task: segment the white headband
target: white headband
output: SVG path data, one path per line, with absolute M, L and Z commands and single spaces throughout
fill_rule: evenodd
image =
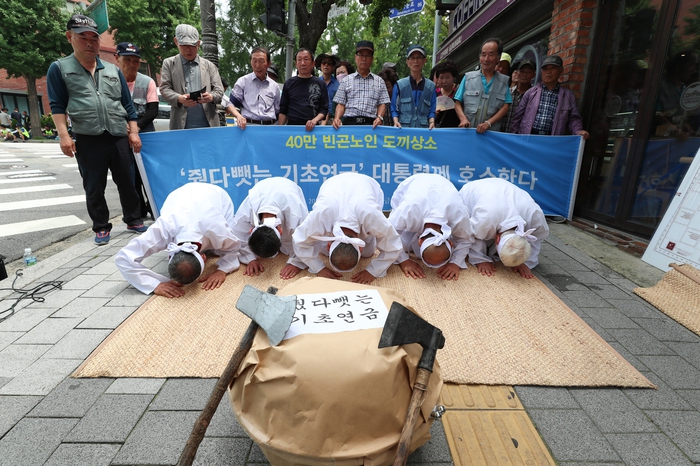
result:
M 264 219 L 260 222 L 251 230 L 251 234 L 261 227 L 264 226 L 268 227 L 274 230 L 280 240 L 281 240 L 281 235 L 277 227 L 281 224 L 281 220 L 277 217 L 269 217 Z
M 354 246 L 358 253 L 358 258 L 361 253 L 360 248 L 365 247 L 365 242 L 359 238 L 353 238 L 349 237 L 343 232 L 341 227 L 336 223 L 333 228 L 333 236 L 313 236 L 311 237 L 319 241 L 325 241 L 332 242 L 329 252 L 329 258 L 330 258 L 335 248 L 342 243 L 346 244 L 350 244 Z M 347 270 L 340 270 L 335 267 L 333 263 L 329 260 L 331 267 L 336 271 L 341 273 L 353 270 L 357 266 Z
M 501 251 L 507 242 L 514 237 L 519 236 L 524 238 L 531 244 L 536 242 L 537 238 L 531 234 L 533 232 L 537 229 L 533 228 L 526 231 L 524 229 L 525 225 L 525 221 L 519 220 L 515 229 L 515 232 L 501 237 L 499 242 L 496 247 L 497 248 L 497 252 L 500 256 Z
M 196 257 L 199 262 L 200 266 L 200 271 L 199 276 L 201 276 L 204 270 L 205 265 L 202 256 L 198 252 L 198 247 L 190 242 L 186 242 L 180 245 L 173 242 L 168 244 L 167 250 L 169 257 L 169 264 L 171 261 L 175 254 L 179 252 L 184 252 L 192 254 Z
M 448 263 L 452 254 L 452 246 L 449 240 L 451 233 L 451 228 L 447 225 L 442 226 L 442 227 L 443 232 L 439 232 L 431 228 L 426 228 L 421 234 L 419 238 L 423 238 L 430 234 L 434 235 L 424 240 L 420 248 L 420 254 L 424 264 L 431 268 L 438 268 Z M 423 258 L 424 250 L 431 246 L 440 246 L 443 244 L 447 245 L 450 255 L 447 260 L 440 264 L 435 265 L 427 263 Z

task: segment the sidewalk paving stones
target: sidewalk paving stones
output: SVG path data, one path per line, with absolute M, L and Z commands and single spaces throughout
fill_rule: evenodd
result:
M 48 358 L 69 359 L 86 359 L 94 350 L 111 332 L 111 330 L 101 329 L 97 330 L 93 329 L 73 329 L 45 353 L 44 357 Z
M 4 396 L 0 398 L 0 437 L 6 433 L 32 409 L 38 403 L 43 399 L 39 396 Z
M 110 384 L 105 393 L 110 394 L 148 394 L 155 395 L 160 390 L 166 379 L 146 378 L 121 378 L 115 380 Z
M 30 418 L 24 418 L 17 423 L 10 432 L 0 439 L 0 466 L 35 465 L 42 465 L 59 445 L 66 434 L 76 423 L 78 419 Z
M 110 306 L 105 306 L 95 312 L 79 324 L 77 328 L 109 329 L 115 329 L 139 307 L 137 306 L 118 306 L 114 307 Z
M 40 358 L 5 385 L 0 390 L 0 395 L 47 395 L 66 377 L 76 369 L 83 360 L 71 359 L 49 359 Z
M 570 392 L 602 433 L 657 432 L 660 431 L 639 408 L 633 404 L 621 390 L 617 389 L 572 389 Z
M 80 418 L 86 415 L 89 410 L 111 384 L 114 379 L 105 378 L 91 379 L 81 379 L 67 378 L 39 403 L 33 408 L 29 414 L 30 417 L 63 417 Z
M 55 344 L 74 328 L 82 319 L 78 318 L 47 318 L 15 342 L 15 345 L 23 345 L 34 344 L 38 345 L 45 344 Z
M 109 466 L 113 457 L 115 456 L 121 446 L 117 444 L 68 444 L 64 443 L 59 446 L 43 466 L 51 466 L 82 465 L 89 466 Z
M 620 454 L 626 464 L 637 466 L 676 466 L 691 465 L 693 464 L 664 434 L 608 434 L 607 438 Z
M 149 298 L 127 285 L 114 265 L 113 255 L 134 236 L 122 227 L 113 229 L 110 245 L 98 249 L 89 238 L 27 269 L 16 285 L 26 289 L 48 280 L 64 280 L 64 289 L 51 292 L 43 302 L 20 301 L 15 315 L 0 324 L 0 465 L 127 465 L 176 464 L 198 414 L 208 399 L 216 379 L 153 379 L 121 378 L 71 379 L 70 374 L 104 338 Z M 515 386 L 515 391 L 556 461 L 562 466 L 605 465 L 678 465 L 700 463 L 700 338 L 632 293 L 638 282 L 648 286 L 664 275 L 628 254 L 609 253 L 615 260 L 605 262 L 606 248 L 615 248 L 566 225 L 555 225 L 567 242 L 552 234 L 543 244 L 539 265 L 534 271 L 543 283 L 650 380 L 658 389 L 583 388 Z M 226 394 L 221 402 L 201 444 L 195 465 L 267 465 L 267 459 L 237 423 Z M 442 466 L 453 463 L 441 421 L 432 424 L 433 439 L 409 458 L 409 464 Z M 144 265 L 165 274 L 167 269 L 167 254 L 159 253 L 144 260 Z M 0 306 L 3 310 L 12 303 L 8 297 Z M 10 296 L 12 292 L 1 291 L 0 299 Z
M 149 411 L 142 418 L 122 447 L 113 462 L 114 465 L 169 465 L 177 462 L 199 413 L 194 411 Z
M 104 395 L 99 398 L 66 438 L 67 442 L 89 442 L 93 443 L 124 442 L 147 408 L 153 397 L 149 395 Z
M 109 298 L 88 298 L 78 297 L 59 310 L 51 315 L 51 317 L 58 318 L 72 317 L 83 318 L 88 317 L 100 309 L 109 301 Z

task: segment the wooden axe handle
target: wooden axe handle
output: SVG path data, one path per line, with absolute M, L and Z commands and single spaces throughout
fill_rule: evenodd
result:
M 208 402 L 195 424 L 177 466 L 190 466 L 193 462 L 199 446 L 203 438 L 213 416 L 217 409 L 222 398 L 228 387 L 232 382 L 237 371 L 244 357 L 251 349 L 254 338 L 259 326 L 256 322 L 252 321 L 232 357 L 213 390 Z
M 407 415 L 399 441 L 398 447 L 393 466 L 404 466 L 406 463 L 412 439 L 414 429 L 419 417 L 421 407 L 426 396 L 428 384 L 431 374 L 428 370 L 418 367 L 416 378 L 413 388 L 411 401 Z

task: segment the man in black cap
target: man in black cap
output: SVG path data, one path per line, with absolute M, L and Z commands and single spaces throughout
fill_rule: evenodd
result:
M 559 78 L 563 71 L 563 63 L 561 57 L 554 55 L 545 58 L 541 67 L 541 83 L 527 91 L 524 95 L 511 121 L 510 132 L 518 134 L 557 135 L 573 134 L 582 136 L 584 140 L 588 138 L 588 132 L 583 130 L 582 119 L 579 113 L 574 93 L 570 90 L 562 87 L 559 83 Z
M 522 98 L 526 91 L 532 87 L 532 80 L 535 76 L 536 66 L 532 60 L 526 59 L 518 63 L 514 67 L 517 72 L 517 77 L 510 90 L 513 101 L 509 108 L 507 113 L 503 120 L 502 127 L 502 132 L 509 132 L 510 127 L 510 123 L 515 112 L 519 105 Z
M 158 113 L 158 102 L 157 87 L 154 80 L 138 71 L 141 62 L 139 47 L 128 41 L 117 44 L 116 50 L 117 64 L 124 75 L 131 93 L 132 99 L 138 118 L 137 125 L 141 133 L 156 131 L 153 122 Z M 141 216 L 145 218 L 152 213 L 150 206 L 144 192 L 143 182 L 139 170 L 135 169 L 135 185 L 140 198 Z
M 386 106 L 391 102 L 383 79 L 369 70 L 373 62 L 374 46 L 372 42 L 363 40 L 357 43 L 356 47 L 355 60 L 357 67 L 357 72 L 351 74 L 341 82 L 333 101 L 337 103 L 333 123 L 335 130 L 339 129 L 343 124 L 352 125 L 372 125 L 374 129 L 378 125 L 382 124 Z
M 100 39 L 96 22 L 85 15 L 75 15 L 68 21 L 66 36 L 73 49 L 73 53 L 52 63 L 47 73 L 47 84 L 53 120 L 60 140 L 60 148 L 65 155 L 76 158 L 86 194 L 87 209 L 92 221 L 96 244 L 101 245 L 109 242 L 112 225 L 109 221 L 110 216 L 105 194 L 108 170 L 117 186 L 125 222 L 129 231 L 144 232 L 147 228 L 143 223 L 140 213 L 139 199 L 134 183 L 134 165 L 129 146 L 137 153 L 141 150 L 141 141 L 138 134 L 137 116 L 124 75 L 115 65 L 101 61 L 99 57 Z M 76 141 L 69 135 L 67 121 L 69 115 Z

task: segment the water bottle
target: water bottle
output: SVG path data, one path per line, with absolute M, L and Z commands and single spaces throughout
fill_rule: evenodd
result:
M 25 266 L 31 266 L 36 264 L 37 263 L 37 259 L 34 255 L 31 250 L 31 248 L 26 248 L 24 251 L 23 259 L 25 264 Z

